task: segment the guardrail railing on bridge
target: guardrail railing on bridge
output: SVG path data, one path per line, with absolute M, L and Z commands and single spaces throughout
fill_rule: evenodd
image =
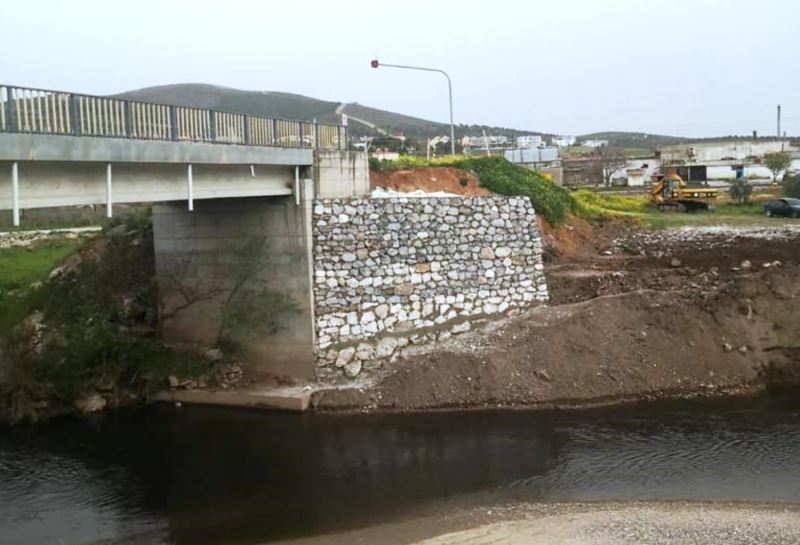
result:
M 61 135 L 201 142 L 296 148 L 347 149 L 347 127 L 338 125 L 260 117 L 245 114 L 63 92 L 6 85 L 0 85 L 0 132 L 11 132 Z

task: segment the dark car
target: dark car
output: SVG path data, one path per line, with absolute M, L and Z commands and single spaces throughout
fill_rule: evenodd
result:
M 800 218 L 800 199 L 788 198 L 782 198 L 777 200 L 769 201 L 764 207 L 764 211 L 767 217 L 778 216 L 797 218 Z

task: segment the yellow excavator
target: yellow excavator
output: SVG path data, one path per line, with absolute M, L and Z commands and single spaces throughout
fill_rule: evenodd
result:
M 700 211 L 713 211 L 715 199 L 717 198 L 717 190 L 706 186 L 689 186 L 675 171 L 662 175 L 654 176 L 651 192 L 651 198 L 661 211 L 689 212 Z

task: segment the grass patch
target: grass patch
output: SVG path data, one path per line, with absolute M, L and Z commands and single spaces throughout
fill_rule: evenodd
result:
M 421 157 L 404 155 L 394 160 L 380 160 L 376 158 L 370 158 L 369 163 L 370 169 L 375 171 L 388 172 L 409 169 L 433 167 L 445 167 L 462 168 L 465 162 L 475 159 L 470 157 L 461 155 L 453 156 L 447 156 L 429 159 Z
M 611 216 L 616 215 L 640 215 L 646 213 L 652 205 L 646 196 L 627 196 L 607 194 L 585 189 L 572 192 L 572 197 L 576 203 L 576 209 L 579 214 L 587 218 Z
M 44 281 L 52 270 L 78 249 L 80 243 L 74 240 L 58 239 L 40 242 L 31 246 L 0 249 L 0 334 L 7 332 L 29 314 L 40 296 L 40 289 L 30 289 L 31 284 Z
M 26 247 L 16 247 L 4 249 L 0 249 L 0 290 L 13 290 L 27 287 L 34 282 L 44 280 L 51 271 L 79 247 L 79 241 L 64 239 L 51 239 Z
M 4 407 L 16 418 L 35 417 L 37 402 L 44 400 L 70 404 L 85 394 L 97 391 L 113 393 L 122 390 L 140 395 L 163 386 L 168 375 L 175 374 L 181 378 L 190 378 L 208 371 L 209 363 L 202 358 L 178 353 L 162 345 L 157 338 L 155 286 L 152 281 L 154 266 L 151 226 L 146 212 L 129 216 L 123 229 L 113 229 L 107 232 L 101 250 L 88 247 L 79 267 L 51 280 L 47 278 L 49 271 L 78 247 L 77 242 L 67 245 L 44 245 L 28 250 L 16 249 L 5 256 L 15 266 L 3 271 L 5 286 L 29 286 L 31 281 L 46 280 L 39 289 L 16 289 L 23 295 L 1 299 L 6 308 L 0 308 L 0 351 L 5 359 L 4 381 L 0 382 L 0 410 Z M 43 319 L 43 333 L 37 336 L 24 319 L 38 311 Z
M 586 219 L 632 218 L 640 222 L 643 226 L 653 229 L 661 229 L 691 226 L 730 225 L 773 225 L 783 220 L 767 219 L 763 214 L 763 199 L 741 204 L 723 199 L 718 199 L 712 212 L 701 211 L 690 213 L 662 212 L 654 205 L 646 195 L 630 196 L 611 194 L 585 189 L 572 192 L 578 214 Z

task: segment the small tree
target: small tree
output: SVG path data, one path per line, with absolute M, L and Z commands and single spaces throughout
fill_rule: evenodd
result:
M 764 164 L 771 172 L 773 176 L 773 183 L 777 183 L 778 175 L 790 167 L 792 160 L 791 153 L 784 151 L 780 152 L 768 153 L 764 154 Z
M 595 163 L 598 174 L 601 176 L 603 184 L 607 187 L 611 187 L 612 178 L 613 174 L 618 170 L 624 167 L 627 163 L 625 152 L 623 148 L 608 146 L 602 146 L 596 149 L 595 156 Z
M 740 204 L 745 204 L 749 202 L 749 199 L 752 192 L 752 186 L 746 178 L 737 178 L 732 184 L 729 191 L 732 198 L 736 200 Z

